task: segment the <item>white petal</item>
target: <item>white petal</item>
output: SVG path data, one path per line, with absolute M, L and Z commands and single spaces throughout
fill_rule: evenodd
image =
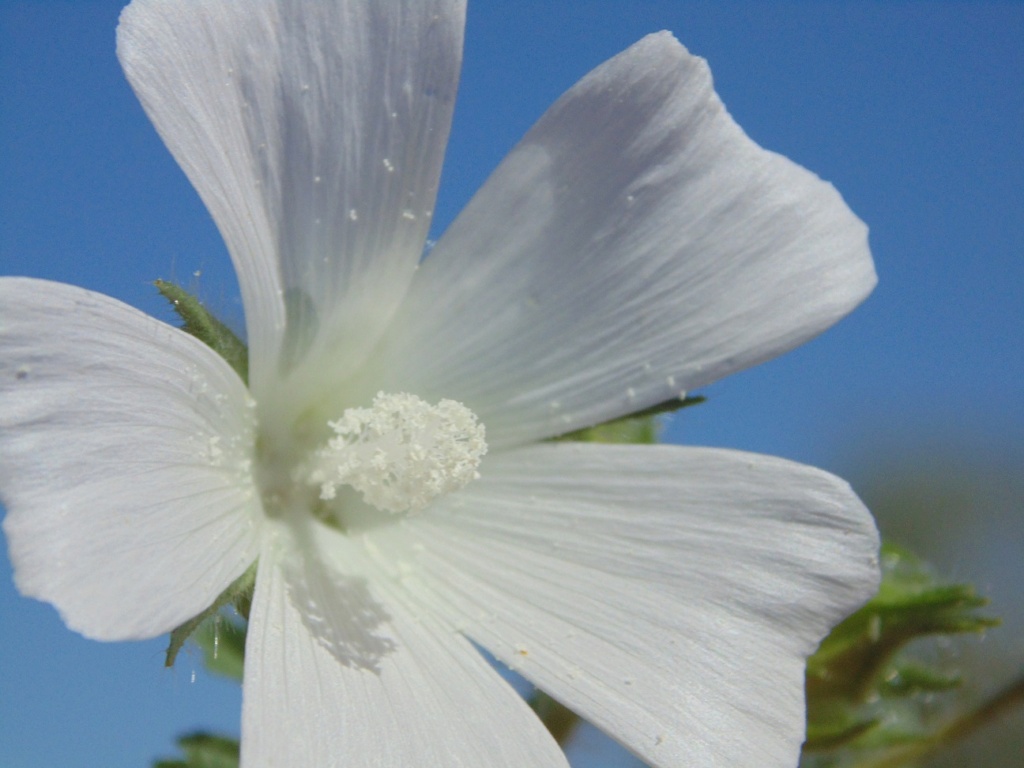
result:
M 490 178 L 422 265 L 366 389 L 407 390 L 429 400 L 445 397 L 462 401 L 481 417 L 495 446 L 543 438 L 638 410 L 789 350 L 830 326 L 860 302 L 876 283 L 864 225 L 851 213 L 833 187 L 793 163 L 754 144 L 731 119 L 714 92 L 706 62 L 692 56 L 666 32 L 646 38 L 588 75 L 547 112 Z
M 819 470 L 764 456 L 712 449 L 552 444 L 493 456 L 482 466 L 483 478 L 400 528 L 383 528 L 371 534 L 377 548 L 405 564 L 405 586 L 474 640 L 654 766 L 792 767 L 804 735 L 803 663 L 829 628 L 870 596 L 877 587 L 877 534 L 869 514 L 844 482 Z
M 122 13 L 117 49 L 126 74 L 155 125 L 214 216 L 230 250 L 242 287 L 253 359 L 254 390 L 261 400 L 266 383 L 307 356 L 321 358 L 326 347 L 351 367 L 371 343 L 401 297 L 421 255 L 430 222 L 455 97 L 462 44 L 465 0 L 330 1 L 252 0 L 136 0 Z M 284 332 L 281 359 L 276 351 Z
M 25 594 L 54 604 L 70 627 L 92 638 L 107 640 L 153 637 L 168 631 L 206 608 L 256 557 L 260 506 L 249 471 L 254 429 L 244 384 L 218 355 L 199 341 L 110 298 L 78 288 L 39 280 L 0 278 L 0 495 L 8 511 L 4 523 L 17 587 Z
M 301 550 L 285 538 L 272 543 L 261 559 L 247 645 L 242 734 L 242 768 L 289 766 L 405 768 L 412 766 L 471 766 L 475 768 L 568 768 L 562 753 L 529 708 L 463 637 L 440 626 L 432 616 L 411 613 L 388 585 L 369 576 L 365 553 L 343 535 L 320 531 L 318 544 L 307 540 Z

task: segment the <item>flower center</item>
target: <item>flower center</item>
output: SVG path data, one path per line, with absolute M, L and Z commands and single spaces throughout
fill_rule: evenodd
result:
M 484 427 L 467 407 L 453 400 L 442 400 L 434 406 L 408 393 L 391 394 L 378 393 L 370 408 L 352 408 L 345 410 L 341 419 L 327 423 L 336 436 L 315 453 L 307 475 L 309 483 L 320 486 L 320 499 L 334 499 L 339 485 L 347 485 L 359 492 L 367 503 L 383 511 L 394 513 L 421 510 L 438 497 L 461 488 L 479 476 L 477 469 L 487 449 Z

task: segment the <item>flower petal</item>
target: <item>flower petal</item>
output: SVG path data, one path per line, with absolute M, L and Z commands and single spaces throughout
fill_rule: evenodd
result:
M 320 361 L 326 349 L 351 369 L 374 340 L 404 292 L 422 252 L 431 217 L 455 98 L 462 44 L 465 0 L 404 0 L 382 3 L 348 0 L 326 2 L 225 0 L 185 3 L 174 0 L 136 0 L 123 12 L 118 32 L 118 53 L 126 74 L 159 132 L 211 211 L 227 243 L 241 283 L 254 365 L 254 391 L 261 400 L 267 384 L 308 357 Z
M 409 390 L 428 400 L 445 397 L 463 401 L 486 423 L 489 443 L 505 446 L 544 438 L 636 411 L 782 353 L 816 335 L 853 309 L 876 284 L 864 227 L 830 185 L 779 155 L 761 149 L 734 123 L 715 94 L 706 62 L 689 54 L 668 32 L 648 37 L 589 74 L 549 110 L 495 172 L 423 263 L 366 386 L 367 392 Z
M 147 638 L 167 632 L 206 608 L 256 558 L 260 505 L 250 472 L 253 431 L 250 402 L 242 382 L 224 361 L 201 342 L 108 297 L 66 285 L 33 279 L 3 278 L 0 285 L 0 495 L 8 511 L 4 523 L 17 586 L 24 594 L 55 604 L 70 628 L 100 640 Z
M 381 768 L 407 768 L 411 766 L 478 766 L 482 768 L 567 768 L 563 754 L 528 707 L 465 639 L 441 627 L 430 615 L 411 614 L 390 585 L 373 579 L 362 548 L 342 535 L 323 530 L 300 548 L 282 535 L 261 558 L 247 644 L 242 733 L 242 764 L 244 768 L 279 766 L 373 766 Z
M 831 627 L 870 596 L 877 587 L 877 534 L 869 514 L 844 482 L 821 471 L 779 459 L 724 450 L 550 443 L 491 457 L 482 468 L 483 478 L 402 527 L 391 526 L 371 533 L 374 545 L 404 566 L 404 583 L 421 601 L 523 675 L 631 749 L 651 766 L 795 766 L 804 731 L 804 661 Z

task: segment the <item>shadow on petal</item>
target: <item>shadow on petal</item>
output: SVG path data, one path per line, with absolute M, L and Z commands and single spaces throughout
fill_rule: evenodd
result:
M 307 556 L 300 561 L 295 557 L 284 568 L 288 598 L 301 615 L 304 623 L 318 643 L 326 649 L 345 667 L 365 670 L 380 675 L 382 659 L 397 650 L 397 643 L 382 629 L 392 618 L 381 603 L 372 596 L 365 578 L 341 574 L 314 558 Z

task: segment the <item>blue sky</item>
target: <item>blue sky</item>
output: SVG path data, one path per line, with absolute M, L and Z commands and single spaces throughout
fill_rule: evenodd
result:
M 585 72 L 650 32 L 669 28 L 690 49 L 708 59 L 725 104 L 752 138 L 830 179 L 869 226 L 880 282 L 875 294 L 844 323 L 796 352 L 707 388 L 710 402 L 675 420 L 668 439 L 772 453 L 828 468 L 851 479 L 882 450 L 898 455 L 922 444 L 942 445 L 968 462 L 996 461 L 1019 467 L 1024 456 L 1024 16 L 1023 3 L 817 2 L 775 4 L 631 0 L 477 0 L 470 5 L 462 88 L 435 216 L 438 234 L 541 112 Z M 150 284 L 158 276 L 194 285 L 213 307 L 238 322 L 241 313 L 223 244 L 200 202 L 152 129 L 121 74 L 113 52 L 118 0 L 0 0 L 0 273 L 47 277 L 103 291 L 165 319 L 171 318 Z M 172 751 L 172 735 L 197 727 L 237 728 L 238 690 L 207 677 L 187 657 L 171 672 L 161 668 L 163 642 L 107 645 L 86 641 L 66 630 L 50 607 L 17 596 L 4 553 L 0 566 L 0 768 L 47 766 L 130 768 Z M 580 754 L 579 768 L 630 763 Z M 1023 537 L 1019 516 L 991 535 Z

